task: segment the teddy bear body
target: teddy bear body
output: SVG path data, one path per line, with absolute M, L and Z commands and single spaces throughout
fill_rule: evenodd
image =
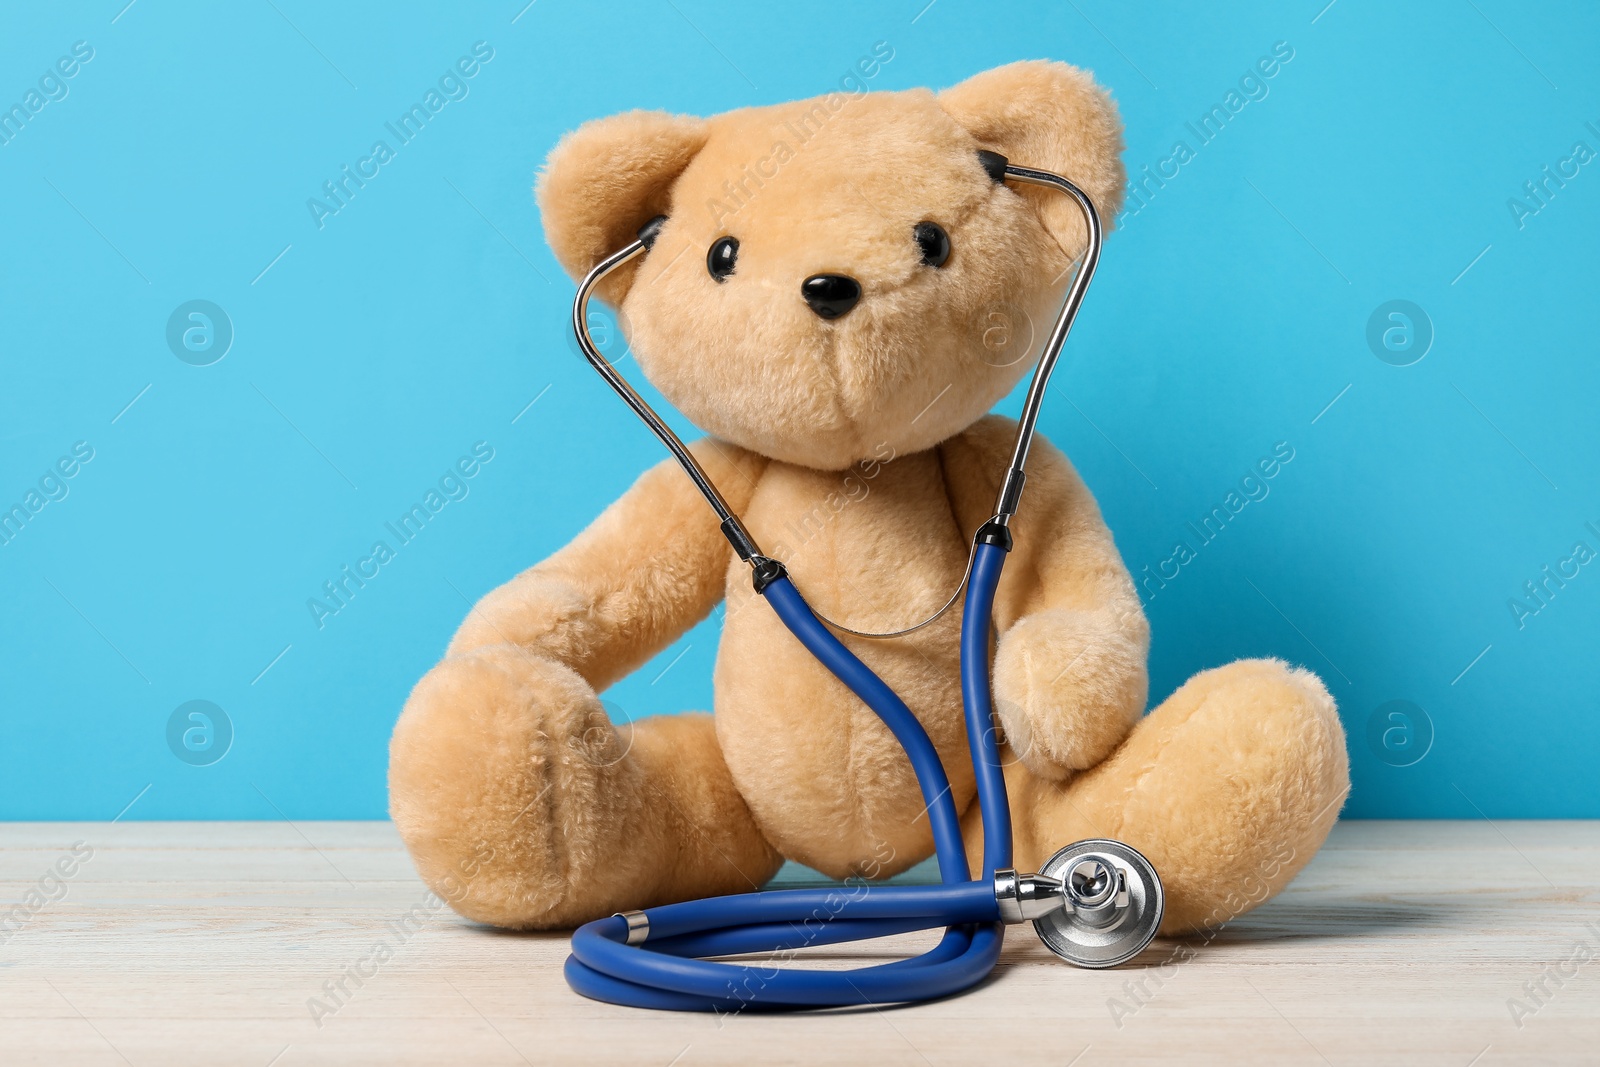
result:
M 667 216 L 647 256 L 607 281 L 600 294 L 620 309 L 641 371 L 712 436 L 691 446 L 728 501 L 819 613 L 855 630 L 894 631 L 930 616 L 960 584 L 973 532 L 990 517 L 1016 427 L 986 412 L 1026 374 L 1086 237 L 1073 205 L 996 181 L 980 151 L 1071 176 L 1111 218 L 1121 191 L 1120 132 L 1110 101 L 1078 70 L 1028 62 L 982 74 L 945 93 L 873 94 L 751 109 L 703 120 L 636 112 L 588 125 L 556 149 L 539 190 L 550 241 L 567 268 L 580 276 L 655 215 Z M 691 482 L 669 461 L 649 471 L 570 545 L 483 598 L 408 702 L 391 744 L 391 811 L 423 878 L 468 917 L 521 929 L 569 926 L 620 910 L 759 887 L 789 857 L 834 876 L 888 877 L 932 853 L 930 823 L 908 760 L 886 727 L 801 647 L 759 597 Z M 1019 868 L 1033 869 L 1058 847 L 1093 835 L 1124 839 L 1153 859 L 1168 890 L 1168 932 L 1226 921 L 1281 889 L 1318 848 L 1349 785 L 1342 731 L 1331 699 L 1317 678 L 1274 661 L 1244 661 L 1198 675 L 1146 716 L 1147 620 L 1098 507 L 1064 455 L 1038 439 L 995 609 L 994 687 Z M 906 701 L 940 752 L 973 858 L 982 848 L 959 687 L 960 602 L 932 625 L 892 640 L 844 639 Z M 597 697 L 723 603 L 713 712 L 650 717 L 617 730 Z

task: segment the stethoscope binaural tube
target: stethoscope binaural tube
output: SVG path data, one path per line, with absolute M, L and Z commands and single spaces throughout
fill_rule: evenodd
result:
M 1025 467 L 1047 386 L 1096 269 L 1104 238 L 1099 214 L 1086 194 L 1068 179 L 1048 171 L 1008 164 L 1004 165 L 1004 177 L 1022 183 L 1058 189 L 1071 197 L 1079 208 L 1086 225 L 1087 242 L 1081 262 L 1044 347 L 1027 392 L 1009 467 L 995 506 L 994 521 L 1006 526 L 1017 509 L 1025 479 Z M 764 557 L 755 541 L 684 443 L 603 355 L 591 336 L 587 321 L 589 300 L 602 279 L 650 249 L 665 217 L 658 217 L 642 228 L 636 240 L 599 262 L 579 284 L 573 305 L 572 320 L 575 336 L 586 359 L 673 455 L 718 516 L 724 533 L 742 560 L 754 566 Z
M 1071 181 L 1048 172 L 1006 165 L 1007 178 L 1062 190 L 1074 198 L 1085 218 L 1089 242 L 1028 390 L 1013 457 L 992 518 L 976 532 L 966 579 L 960 658 L 964 713 L 984 831 L 983 873 L 972 880 L 951 788 L 936 749 L 912 711 L 807 605 L 780 562 L 766 557 L 686 446 L 599 351 L 587 329 L 587 303 L 599 280 L 651 247 L 661 220 L 652 220 L 636 241 L 603 260 L 580 283 L 573 307 L 573 329 L 586 358 L 671 452 L 718 515 L 724 535 L 753 570 L 754 586 L 799 641 L 883 720 L 907 753 L 927 806 L 942 885 L 913 887 L 849 885 L 831 889 L 758 892 L 662 906 L 591 921 L 575 932 L 564 975 L 574 990 L 593 999 L 656 1009 L 732 1012 L 916 1001 L 953 994 L 983 979 L 999 957 L 1004 924 L 1031 920 L 1051 950 L 1083 966 L 1111 966 L 1143 950 L 1159 926 L 1163 894 L 1153 868 L 1136 851 L 1115 841 L 1083 841 L 1058 852 L 1046 866 L 1065 875 L 1019 875 L 1011 869 L 1011 823 L 991 706 L 990 667 L 993 600 L 1012 537 L 1007 525 L 1020 500 L 1026 461 L 1046 386 L 1098 261 L 1103 232 L 1093 204 Z M 714 962 L 702 957 L 762 953 L 793 954 L 805 948 L 940 927 L 948 927 L 937 947 L 914 958 L 846 972 Z

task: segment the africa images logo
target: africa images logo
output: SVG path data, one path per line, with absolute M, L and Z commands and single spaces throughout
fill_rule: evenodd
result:
M 450 103 L 465 100 L 471 91 L 469 83 L 495 56 L 495 49 L 483 40 L 472 45 L 471 55 L 463 55 L 437 79 L 436 84 L 427 88 L 421 97 L 395 119 L 383 124 L 394 144 L 381 137 L 372 144 L 367 154 L 358 159 L 354 166 L 343 164 L 337 177 L 324 182 L 321 196 L 307 198 L 306 206 L 317 229 L 324 229 L 328 218 L 339 214 L 367 184 L 381 173 L 382 168 L 396 158 L 399 150 L 420 135 L 429 122 Z
M 308 598 L 305 605 L 317 629 L 324 629 L 327 619 L 348 608 L 358 592 L 381 573 L 381 569 L 396 558 L 400 549 L 411 543 L 449 503 L 464 500 L 470 493 L 470 483 L 495 456 L 495 449 L 486 441 L 478 441 L 471 447 L 471 455 L 461 455 L 423 495 L 421 499 L 393 520 L 384 523 L 384 528 L 395 543 L 391 545 L 387 539 L 375 540 L 368 553 L 351 563 L 342 565 L 337 575 L 323 583 L 322 595 Z

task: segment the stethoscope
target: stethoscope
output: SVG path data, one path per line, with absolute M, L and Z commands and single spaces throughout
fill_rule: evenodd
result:
M 1040 938 L 1055 953 L 1080 967 L 1112 967 L 1139 954 L 1155 936 L 1164 910 L 1163 888 L 1151 863 L 1133 847 L 1109 839 L 1083 840 L 1060 850 L 1031 876 L 1012 870 L 1011 822 L 989 693 L 993 598 L 1012 539 L 1009 527 L 1025 483 L 1025 467 L 1045 389 L 1099 260 L 1103 229 L 1093 204 L 1077 186 L 1057 174 L 1008 164 L 1003 157 L 984 151 L 981 161 L 990 172 L 1021 183 L 1057 189 L 1072 197 L 1085 218 L 1089 243 L 1027 391 L 1013 454 L 992 517 L 976 531 L 963 583 L 967 587 L 960 644 L 960 670 L 966 725 L 981 811 L 985 852 L 983 877 L 971 880 L 954 800 L 935 747 L 906 704 L 828 628 L 863 637 L 895 637 L 926 625 L 952 605 L 961 586 L 935 615 L 912 627 L 878 635 L 826 622 L 809 608 L 780 562 L 765 555 L 687 447 L 597 348 L 587 326 L 589 298 L 601 279 L 651 248 L 666 218 L 658 217 L 642 227 L 636 240 L 599 263 L 580 283 L 573 306 L 573 330 L 586 359 L 669 450 L 714 510 L 733 549 L 752 569 L 753 585 L 798 640 L 886 723 L 912 762 L 930 820 L 942 884 L 931 886 L 860 885 L 758 892 L 681 903 L 622 913 L 588 923 L 575 932 L 564 974 L 574 990 L 592 999 L 655 1009 L 733 1011 L 920 1001 L 952 994 L 983 980 L 999 957 L 1004 925 L 1032 921 Z M 780 966 L 802 949 L 939 927 L 948 927 L 940 943 L 921 956 L 856 970 L 822 971 Z M 770 953 L 761 965 L 714 962 L 706 958 Z

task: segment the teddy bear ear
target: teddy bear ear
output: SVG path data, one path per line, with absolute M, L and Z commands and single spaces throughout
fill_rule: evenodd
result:
M 1122 126 L 1114 102 L 1087 72 L 1061 62 L 1022 61 L 983 72 L 939 94 L 939 105 L 976 139 L 980 149 L 1001 153 L 1010 164 L 1052 171 L 1074 182 L 1091 198 L 1108 232 L 1122 203 L 1124 183 Z M 1074 257 L 1087 241 L 1080 211 L 1068 198 L 1053 190 L 1014 183 L 1009 187 L 1031 201 L 1048 231 Z
M 536 184 L 536 195 L 547 240 L 563 267 L 578 280 L 603 259 L 634 240 L 640 228 L 656 216 L 669 214 L 672 185 L 707 140 L 707 123 L 700 118 L 648 111 L 634 111 L 588 122 L 564 137 L 551 152 Z M 625 293 L 634 272 L 631 265 L 608 277 L 600 295 L 615 306 Z

